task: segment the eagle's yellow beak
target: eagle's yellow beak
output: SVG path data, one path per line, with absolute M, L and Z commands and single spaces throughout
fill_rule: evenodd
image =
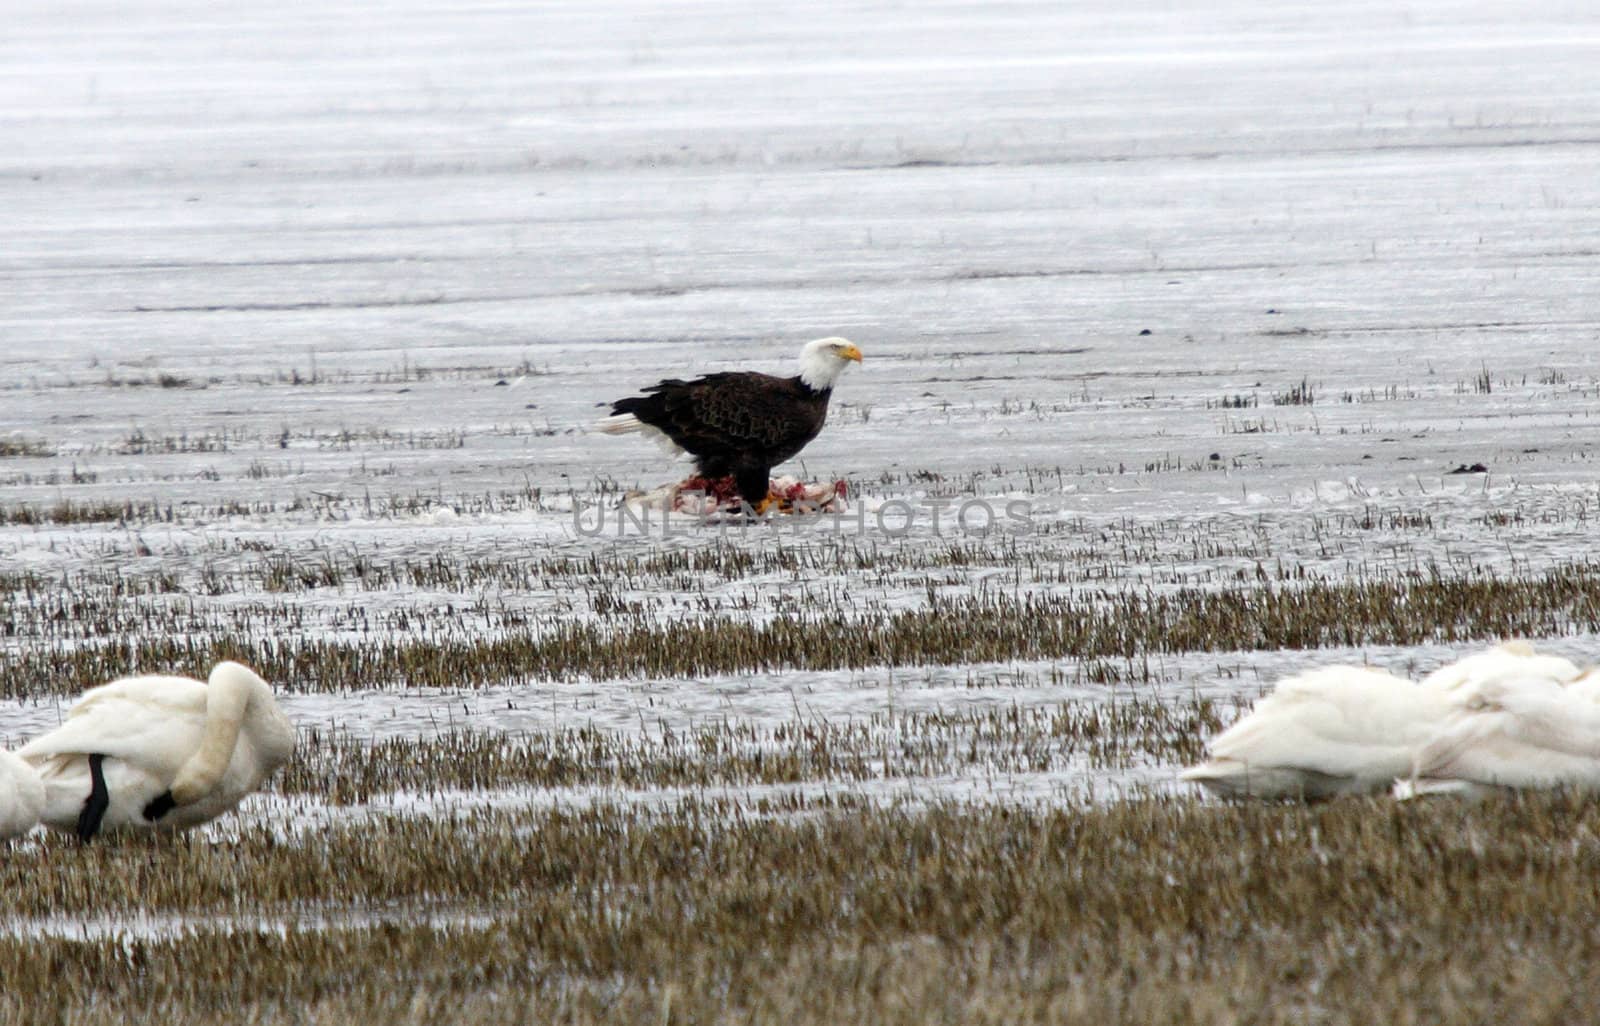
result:
M 840 359 L 861 362 L 863 358 L 860 349 L 852 344 L 842 347 L 837 350 L 837 355 Z

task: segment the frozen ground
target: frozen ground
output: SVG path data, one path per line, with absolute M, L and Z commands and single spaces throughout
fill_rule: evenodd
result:
M 844 532 L 882 551 L 935 551 L 961 534 L 921 513 L 927 497 L 1024 503 L 1032 525 L 1014 544 L 1048 554 L 1110 538 L 1129 587 L 1202 584 L 1273 558 L 1335 579 L 1432 566 L 1509 574 L 1588 560 L 1600 507 L 1595 353 L 1600 341 L 1600 15 L 1584 4 L 887 4 L 379 4 L 340 0 L 315 6 L 95 4 L 11 10 L 0 43 L 0 389 L 0 509 L 146 501 L 175 512 L 163 522 L 0 526 L 0 571 L 170 573 L 186 588 L 254 553 L 532 559 L 548 553 L 823 544 L 831 527 L 585 535 L 579 514 L 680 473 L 647 444 L 588 431 L 600 404 L 660 377 L 746 365 L 782 370 L 808 337 L 847 334 L 868 356 L 840 385 L 829 427 L 794 469 L 849 480 L 867 517 Z M 389 735 L 457 726 L 515 730 L 586 721 L 624 732 L 723 717 L 759 721 L 1105 697 L 1093 687 L 1047 683 L 1049 666 L 958 666 L 922 669 L 699 679 L 520 682 L 458 693 L 410 688 L 285 698 L 297 720 Z M 1425 671 L 1452 653 L 1428 649 L 1177 655 L 1165 669 L 1170 694 L 1249 694 L 1303 661 L 1363 660 Z M 425 589 L 327 590 L 270 599 L 305 607 L 307 631 L 337 633 L 346 606 L 435 617 L 444 598 Z M 942 793 L 1033 795 L 1171 781 L 1161 766 L 1044 780 L 927 782 Z M 1086 588 L 1091 582 L 979 564 L 951 569 L 940 587 Z M 930 584 L 844 573 L 818 587 L 915 606 Z M 532 589 L 493 597 L 545 624 L 594 612 L 561 593 Z M 0 705 L 0 734 L 23 737 L 54 721 L 54 702 Z M 716 601 L 795 587 L 776 578 L 708 584 Z M 1328 532 L 1372 511 L 1430 525 Z M 899 501 L 920 511 L 904 538 L 881 515 Z M 1591 660 L 1596 638 L 1577 634 L 1549 646 Z M 261 594 L 195 600 L 217 616 Z M 26 632 L 0 641 L 11 655 L 44 643 Z

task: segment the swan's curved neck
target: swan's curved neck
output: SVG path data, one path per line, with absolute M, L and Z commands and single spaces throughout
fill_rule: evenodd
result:
M 172 785 L 173 799 L 180 805 L 192 803 L 215 788 L 232 759 L 240 733 L 253 701 L 262 694 L 270 701 L 270 688 L 254 673 L 240 664 L 224 662 L 214 668 L 208 681 L 205 723 L 200 746 L 183 765 Z

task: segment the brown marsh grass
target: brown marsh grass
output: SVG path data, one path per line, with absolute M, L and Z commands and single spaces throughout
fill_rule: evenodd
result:
M 1585 797 L 1558 793 L 1493 799 L 1471 805 L 1352 800 L 1317 806 L 1222 806 L 1175 798 L 1043 809 L 955 806 L 885 808 L 835 803 L 774 819 L 686 800 L 656 815 L 614 808 L 338 822 L 285 837 L 248 829 L 233 845 L 103 845 L 44 844 L 12 850 L 3 868 L 3 915 L 22 917 L 144 907 L 273 916 L 313 903 L 351 911 L 345 928 L 193 927 L 177 935 L 84 940 L 13 936 L 0 939 L 0 1019 L 22 1022 L 112 1022 L 130 1014 L 173 1022 L 490 1021 L 836 1023 L 840 1022 L 1443 1023 L 1591 1021 L 1600 1009 L 1600 813 Z M 459 925 L 419 925 L 441 908 L 472 911 Z M 401 913 L 376 924 L 362 917 L 373 907 Z
M 1067 701 L 1039 707 L 1008 706 L 945 711 L 878 713 L 834 723 L 818 717 L 767 727 L 737 721 L 715 721 L 676 730 L 664 724 L 641 736 L 584 726 L 529 733 L 454 731 L 428 738 L 395 737 L 373 742 L 339 730 L 303 730 L 295 758 L 275 779 L 273 788 L 284 795 L 314 797 L 335 804 L 364 804 L 379 796 L 529 788 L 622 788 L 640 790 L 830 782 L 858 783 L 889 779 L 966 775 L 974 773 L 1054 773 L 1155 764 L 1184 764 L 1200 757 L 1202 742 L 1224 722 L 1213 702 L 1199 697 L 1171 702 L 1123 695 L 1112 701 Z
M 1546 637 L 1600 630 L 1600 569 L 1579 563 L 1527 577 L 1425 576 L 1412 580 L 1276 583 L 1201 589 L 1036 593 L 928 591 L 919 608 L 903 609 L 867 597 L 849 611 L 819 596 L 760 618 L 739 612 L 707 613 L 626 608 L 609 617 L 513 618 L 497 625 L 494 609 L 446 605 L 402 611 L 386 628 L 374 629 L 366 613 L 353 609 L 344 638 L 313 632 L 304 607 L 287 604 L 207 607 L 194 601 L 113 607 L 97 625 L 83 626 L 93 607 L 42 592 L 39 599 L 0 596 L 0 611 L 67 637 L 21 649 L 0 685 L 0 698 L 66 694 L 153 665 L 200 675 L 218 659 L 241 659 L 289 690 L 315 692 L 402 685 L 456 687 L 539 680 L 681 677 L 788 670 L 827 670 L 1072 658 L 1091 663 L 1107 682 L 1150 682 L 1150 657 L 1168 653 L 1450 643 L 1519 636 Z

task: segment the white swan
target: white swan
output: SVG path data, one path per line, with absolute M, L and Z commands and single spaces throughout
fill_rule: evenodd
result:
M 0 842 L 21 835 L 38 825 L 45 803 L 45 791 L 42 781 L 32 766 L 12 752 L 0 749 Z
M 1344 794 L 1375 794 L 1389 789 L 1396 779 L 1412 776 L 1416 754 L 1437 737 L 1475 691 L 1495 681 L 1509 687 L 1522 680 L 1543 680 L 1557 688 L 1580 675 L 1577 666 L 1559 657 L 1537 655 L 1526 641 L 1511 641 L 1445 665 L 1417 683 L 1365 667 L 1337 666 L 1314 670 L 1284 680 L 1249 713 L 1211 741 L 1211 760 L 1180 773 L 1180 779 L 1197 783 L 1222 796 L 1234 798 L 1326 798 Z
M 1452 695 L 1454 708 L 1437 732 L 1415 753 L 1410 773 L 1395 783 L 1394 795 L 1402 799 L 1432 794 L 1478 794 L 1499 789 L 1541 789 L 1561 786 L 1600 789 L 1600 672 L 1591 671 L 1575 678 L 1561 674 L 1508 672 L 1475 680 Z
M 1448 698 L 1437 689 L 1420 687 L 1394 675 L 1366 667 L 1334 666 L 1310 671 L 1283 680 L 1246 715 L 1210 741 L 1210 759 L 1179 774 L 1182 780 L 1198 783 L 1217 794 L 1228 798 L 1307 799 L 1380 792 L 1411 771 L 1412 754 L 1448 712 Z
M 33 739 L 16 752 L 37 770 L 47 795 L 40 819 L 49 827 L 75 833 L 83 842 L 108 829 L 182 829 L 195 826 L 232 809 L 292 756 L 295 729 L 277 707 L 270 687 L 248 667 L 227 661 L 216 664 L 206 682 L 175 676 L 146 676 L 120 679 L 85 692 L 60 727 Z

